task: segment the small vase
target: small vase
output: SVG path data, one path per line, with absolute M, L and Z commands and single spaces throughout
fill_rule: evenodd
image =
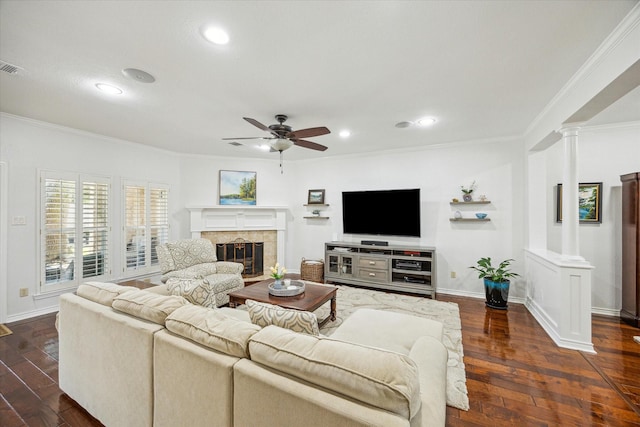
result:
M 273 286 L 275 290 L 276 289 L 281 289 L 283 284 L 282 279 L 276 279 Z
M 470 194 L 463 194 L 463 200 L 466 202 L 471 202 L 472 200 L 472 195 Z

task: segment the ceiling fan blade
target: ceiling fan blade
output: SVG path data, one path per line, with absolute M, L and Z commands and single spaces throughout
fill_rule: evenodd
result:
M 316 127 L 312 128 L 308 128 L 304 129 L 296 130 L 288 134 L 287 137 L 292 138 L 306 138 L 324 135 L 330 133 L 329 129 L 325 127 Z
M 274 136 L 279 138 L 280 136 L 270 128 L 261 123 L 254 119 L 253 118 L 243 117 L 243 119 L 262 130 L 268 132 Z
M 305 140 L 295 139 L 292 138 L 291 140 L 295 145 L 319 151 L 323 151 L 328 150 L 326 146 L 309 141 Z
M 222 140 L 239 140 L 256 139 L 274 139 L 270 137 L 239 137 L 237 138 L 222 138 Z

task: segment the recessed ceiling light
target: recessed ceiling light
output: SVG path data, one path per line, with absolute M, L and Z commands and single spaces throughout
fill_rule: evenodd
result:
M 432 117 L 426 117 L 418 120 L 417 123 L 419 126 L 424 127 L 430 126 L 436 123 L 436 119 Z
M 348 138 L 351 134 L 352 133 L 348 130 L 342 130 L 339 132 L 339 136 L 343 138 Z
M 118 95 L 123 93 L 123 91 L 117 87 L 108 84 L 102 83 L 97 83 L 95 86 L 100 90 L 103 92 L 114 95 Z
M 215 44 L 221 45 L 225 45 L 230 41 L 229 36 L 226 31 L 220 28 L 216 27 L 208 27 L 203 30 L 203 36 L 209 41 Z

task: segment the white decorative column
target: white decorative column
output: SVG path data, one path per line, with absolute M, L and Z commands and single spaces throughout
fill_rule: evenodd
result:
M 562 255 L 564 259 L 578 261 L 584 261 L 584 258 L 579 255 L 579 237 L 578 228 L 579 224 L 578 207 L 578 168 L 577 164 L 578 156 L 578 138 L 579 124 L 570 124 L 560 130 L 562 136 L 564 148 L 563 190 L 562 204 Z

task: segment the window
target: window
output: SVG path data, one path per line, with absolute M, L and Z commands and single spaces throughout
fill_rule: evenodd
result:
M 87 278 L 101 278 L 109 273 L 109 251 L 110 231 L 109 204 L 110 182 L 108 178 L 55 172 L 41 172 L 41 279 L 41 292 L 47 292 L 74 287 Z
M 124 192 L 125 222 L 124 220 L 125 253 L 124 270 L 145 273 L 150 270 L 159 263 L 156 251 L 156 246 L 167 242 L 169 238 L 168 187 L 163 185 L 148 183 L 141 184 L 137 183 L 125 183 Z

